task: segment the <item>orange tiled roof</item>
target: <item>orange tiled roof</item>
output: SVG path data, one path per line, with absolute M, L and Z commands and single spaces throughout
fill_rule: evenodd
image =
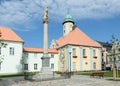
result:
M 9 28 L 3 27 L 0 26 L 0 33 L 1 37 L 0 35 L 0 40 L 4 40 L 13 41 L 24 42 L 13 30 Z
M 44 50 L 43 48 L 35 48 L 29 47 L 25 47 L 24 46 L 23 51 L 28 52 L 42 52 L 43 54 Z M 57 49 L 48 49 L 48 52 L 51 53 L 58 53 Z
M 100 47 L 102 46 L 97 42 L 93 40 L 89 37 L 77 27 L 74 27 L 72 31 L 67 35 L 62 37 L 57 40 L 58 48 L 59 48 L 68 44 L 78 45 L 87 46 Z

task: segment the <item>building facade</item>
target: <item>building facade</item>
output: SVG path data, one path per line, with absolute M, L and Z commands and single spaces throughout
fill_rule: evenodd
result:
M 101 55 L 102 55 L 101 53 L 102 49 L 100 44 L 97 42 L 93 40 L 89 37 L 76 26 L 74 24 L 74 20 L 73 22 L 72 16 L 68 15 L 67 15 L 64 20 L 63 25 L 63 36 L 61 37 L 57 40 L 52 40 L 51 44 L 51 48 L 57 48 L 59 53 L 58 53 L 59 58 L 58 62 L 59 60 L 58 69 L 59 67 L 58 71 L 64 72 L 79 71 L 86 71 L 97 70 L 101 70 Z
M 102 55 L 101 50 L 102 52 L 102 48 L 101 45 L 97 42 L 93 40 L 82 31 L 76 26 L 74 24 L 74 20 L 73 22 L 72 16 L 68 15 L 65 18 L 64 22 L 63 20 L 63 36 L 56 40 L 52 40 L 50 47 L 48 50 L 48 53 L 50 57 L 50 64 L 51 71 L 69 72 L 74 71 L 86 71 L 97 70 L 101 70 Z M 43 56 L 43 48 L 25 47 L 24 46 L 24 41 L 11 29 L 3 27 L 0 27 L 0 40 L 1 44 L 0 49 L 0 74 L 13 74 L 27 72 L 39 72 L 41 71 L 42 63 L 41 57 Z M 3 47 L 3 44 L 6 44 L 6 47 Z
M 0 48 L 0 60 L 1 58 L 0 67 L 0 74 L 10 74 L 21 73 L 22 71 L 21 69 L 22 67 L 20 62 L 22 58 L 23 50 L 23 43 L 24 41 L 15 33 L 10 29 L 7 28 L 7 29 L 3 27 L 0 27 L 0 35 L 1 33 L 0 38 L 1 45 Z M 6 46 L 3 46 L 4 45 Z
M 24 47 L 23 50 L 23 64 L 24 70 L 23 68 L 24 72 L 32 72 L 30 71 L 35 72 L 40 72 L 42 67 L 42 63 L 43 49 L 42 48 L 38 48 Z M 49 54 L 48 54 L 50 57 L 50 65 L 49 63 L 51 70 L 52 71 L 58 71 L 58 64 L 57 66 L 58 62 L 58 51 L 55 49 L 48 49 Z

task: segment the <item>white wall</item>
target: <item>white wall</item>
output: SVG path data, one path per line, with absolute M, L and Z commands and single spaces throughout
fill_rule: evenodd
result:
M 25 64 L 28 64 L 28 70 L 26 70 L 24 71 L 31 72 L 40 72 L 42 67 L 42 62 L 41 58 L 43 55 L 43 53 L 39 53 L 29 52 L 24 52 L 23 58 L 24 57 Z M 54 54 L 54 58 L 50 58 L 50 68 L 51 68 L 51 64 L 54 64 L 54 69 L 50 69 L 52 70 L 50 71 L 58 71 L 58 54 Z M 39 65 L 37 66 L 37 70 L 34 69 L 34 64 L 35 64 Z M 25 53 L 28 53 L 28 57 L 25 57 Z M 51 57 L 51 54 L 48 55 Z
M 25 64 L 28 64 L 28 70 L 26 70 L 24 71 L 31 72 L 36 72 L 41 70 L 42 61 L 41 60 L 42 55 L 43 57 L 42 53 L 35 53 L 37 54 L 29 52 L 23 52 L 25 53 L 23 54 L 28 53 L 28 57 L 23 56 L 24 61 L 25 59 Z M 38 65 L 37 70 L 34 70 L 34 64 L 37 64 Z
M 4 59 L 2 63 L 1 64 L 1 68 L 0 73 L 3 74 L 13 74 L 22 72 L 21 67 L 22 69 L 21 63 L 20 65 L 20 61 L 22 57 L 23 43 L 19 42 L 15 42 L 8 41 L 4 42 L 8 44 L 7 45 L 6 48 L 2 47 L 1 48 L 1 55 Z M 9 50 L 10 47 L 13 47 L 14 49 L 14 55 L 10 55 Z
M 54 69 L 50 69 L 52 70 L 50 71 L 58 71 L 58 58 L 59 60 L 58 54 L 54 54 L 54 58 L 51 58 L 50 61 L 50 68 L 51 68 L 51 64 L 54 64 Z M 48 55 L 51 56 L 51 54 Z

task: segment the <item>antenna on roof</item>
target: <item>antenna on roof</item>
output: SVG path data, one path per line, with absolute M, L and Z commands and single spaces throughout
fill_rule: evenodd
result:
M 70 12 L 70 8 L 67 8 L 67 14 L 71 13 Z

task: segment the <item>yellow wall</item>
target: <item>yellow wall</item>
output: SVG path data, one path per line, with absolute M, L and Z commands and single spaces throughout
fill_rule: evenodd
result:
M 60 64 L 60 50 L 59 51 L 59 55 L 58 66 L 58 68 L 59 66 L 58 71 L 65 72 L 66 70 L 66 48 L 64 47 L 60 49 L 63 51 L 65 52 L 63 52 L 64 56 L 62 60 L 63 61 L 63 65 L 64 65 L 62 69 L 61 71 Z
M 99 70 L 100 65 L 99 64 L 100 57 L 99 56 L 99 48 L 92 48 L 96 50 L 96 54 L 97 58 L 93 58 L 93 62 L 96 62 L 96 70 Z
M 96 54 L 97 58 L 93 58 L 93 55 L 91 58 L 90 55 L 91 57 L 90 51 L 90 47 L 87 47 L 83 46 L 82 49 L 86 49 L 86 54 L 87 58 L 83 58 L 82 56 L 82 70 L 80 70 L 80 55 L 81 57 L 80 52 L 80 46 L 71 46 L 72 48 L 76 48 L 76 54 L 77 58 L 73 58 L 73 57 L 71 53 L 71 70 L 74 71 L 87 71 L 91 70 L 91 66 L 92 68 L 92 70 L 100 70 L 100 66 L 99 61 L 100 63 L 99 59 L 100 61 L 99 52 L 99 48 L 93 48 L 92 47 L 92 51 L 95 49 L 96 50 Z M 66 70 L 66 64 L 67 66 L 66 61 L 67 60 L 66 57 L 67 59 L 66 54 L 67 52 L 66 47 L 63 47 L 62 50 L 64 50 L 64 54 L 65 58 L 64 57 L 65 62 L 64 63 L 64 67 L 62 71 L 65 72 Z M 96 62 L 96 69 L 93 69 L 93 62 Z M 74 70 L 73 68 L 73 62 L 77 63 L 76 64 L 76 66 Z M 58 65 L 59 68 L 58 68 L 60 72 L 60 60 L 59 59 Z M 60 59 L 60 50 L 59 52 L 59 57 Z M 91 59 L 92 57 L 92 60 L 89 59 Z M 92 67 L 91 65 L 92 62 Z
M 86 71 L 84 70 L 90 70 L 90 47 L 83 47 L 83 49 L 86 49 L 86 54 L 87 58 L 82 58 L 82 70 Z M 87 64 L 86 65 L 86 63 L 87 63 Z
M 72 48 L 76 48 L 76 54 L 77 58 L 73 58 L 73 56 L 71 56 L 72 60 L 71 58 L 71 63 L 76 62 L 76 69 L 73 69 L 73 65 L 71 65 L 72 71 L 79 71 L 80 69 L 80 47 L 76 46 L 72 46 Z

